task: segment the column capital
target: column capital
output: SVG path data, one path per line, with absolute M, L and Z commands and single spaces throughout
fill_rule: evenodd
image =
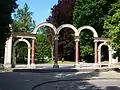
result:
M 55 35 L 54 38 L 54 40 L 59 40 L 59 35 Z
M 28 49 L 31 49 L 31 47 L 28 47 Z
M 75 36 L 75 41 L 77 42 L 81 41 L 79 39 L 79 36 Z
M 99 40 L 94 40 L 95 43 L 99 42 L 97 41 Z
M 36 40 L 36 37 L 33 37 L 32 40 Z

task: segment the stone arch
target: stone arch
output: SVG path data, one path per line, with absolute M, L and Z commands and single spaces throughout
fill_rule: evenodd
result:
M 27 64 L 29 67 L 30 63 L 30 52 L 31 48 L 30 50 L 31 46 L 28 40 L 22 38 L 20 39 L 19 39 L 16 41 L 15 42 L 13 45 L 13 59 L 14 63 L 12 64 L 16 64 L 15 57 L 15 47 L 17 43 L 21 42 L 25 42 L 28 46 L 28 59 Z
M 34 30 L 33 29 L 32 34 L 36 34 L 38 29 L 43 26 L 47 26 L 53 29 L 53 30 L 56 35 L 57 30 L 56 32 L 56 28 L 53 24 L 45 22 L 43 23 L 42 23 L 36 26 Z
M 111 57 L 112 53 L 112 47 L 111 49 L 110 45 L 108 45 L 108 44 L 104 42 L 105 43 L 101 43 L 98 47 L 98 62 L 101 66 L 101 48 L 103 45 L 108 46 L 109 55 L 109 66 L 111 64 L 112 60 L 112 55 Z
M 59 33 L 62 29 L 68 27 L 66 28 L 70 28 L 75 32 L 75 36 L 78 36 L 78 30 L 76 29 L 77 28 L 70 24 L 64 24 L 60 26 L 57 28 L 57 34 L 59 34 Z
M 78 31 L 78 36 L 80 34 L 82 30 L 87 29 L 91 31 L 92 31 L 94 37 L 98 37 L 98 35 L 96 31 L 93 27 L 89 26 L 83 26 L 79 28 Z M 94 58 L 94 62 L 97 63 L 97 42 L 94 42 L 95 46 L 94 44 L 94 54 L 95 52 Z
M 56 37 L 57 31 L 56 27 L 52 24 L 50 23 L 45 22 L 43 23 L 42 23 L 36 26 L 34 30 L 33 29 L 32 34 L 36 34 L 38 29 L 43 26 L 47 26 L 51 28 L 51 30 L 52 28 Z M 54 50 L 52 49 L 51 48 L 52 52 L 52 54 Z M 56 51 L 56 50 L 55 49 L 55 51 Z
M 79 35 L 81 31 L 85 29 L 88 29 L 92 31 L 93 32 L 93 36 L 96 37 L 98 37 L 98 35 L 96 31 L 93 27 L 89 26 L 83 26 L 78 29 L 78 33 Z

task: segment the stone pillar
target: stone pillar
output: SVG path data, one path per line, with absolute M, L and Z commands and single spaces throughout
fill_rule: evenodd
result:
M 4 68 L 11 68 L 11 58 L 12 44 L 12 34 L 11 34 L 9 38 L 8 38 L 6 42 L 5 49 L 4 62 Z M 10 32 L 12 33 L 12 28 L 11 24 L 9 24 Z
M 15 52 L 15 46 L 13 46 L 13 58 L 12 63 L 12 67 L 15 67 L 16 63 L 16 59 Z
M 12 35 L 11 35 L 6 42 L 5 49 L 5 53 L 4 66 L 6 68 L 11 68 L 11 57 L 12 45 Z
M 75 67 L 79 67 L 79 36 L 76 36 L 75 39 L 76 46 L 74 47 L 76 48 L 75 51 Z
M 35 64 L 35 60 L 34 62 L 35 58 L 34 60 L 35 50 L 35 39 L 32 39 L 32 59 L 31 64 Z
M 55 37 L 55 48 L 54 52 L 55 50 L 55 55 L 53 68 L 59 68 L 58 61 L 58 41 L 59 39 L 57 34 Z
M 97 41 L 94 41 L 94 63 L 97 64 L 98 62 L 98 52 L 97 45 Z
M 110 47 L 107 48 L 109 48 L 108 52 L 109 50 L 109 66 L 111 66 L 112 62 L 112 51 Z
M 102 48 L 98 49 L 98 63 L 101 67 L 101 49 Z
M 32 39 L 32 51 L 31 55 L 32 57 L 31 64 L 31 68 L 35 68 L 35 39 L 36 38 Z
M 31 47 L 28 46 L 28 64 L 27 62 L 28 66 L 29 68 L 30 66 L 30 53 Z
M 7 56 L 8 44 L 8 39 L 5 44 L 5 48 L 4 57 L 4 67 L 6 64 L 7 60 Z

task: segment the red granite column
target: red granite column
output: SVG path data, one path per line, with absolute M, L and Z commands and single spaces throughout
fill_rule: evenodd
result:
M 75 56 L 76 54 L 75 60 L 75 64 L 78 64 L 79 62 L 79 39 L 78 35 L 75 39 L 76 44 L 75 48 L 76 46 Z
M 58 61 L 58 40 L 59 40 L 58 36 L 55 36 L 55 48 L 54 52 L 55 50 L 55 55 L 53 68 L 59 68 Z
M 31 64 L 35 64 L 35 60 L 34 62 L 35 58 L 34 60 L 35 50 L 35 39 L 32 39 L 32 60 Z
M 95 51 L 93 52 L 95 52 L 94 57 L 94 63 L 98 63 L 98 56 L 97 45 L 97 41 L 93 42 L 95 43 L 94 48 Z

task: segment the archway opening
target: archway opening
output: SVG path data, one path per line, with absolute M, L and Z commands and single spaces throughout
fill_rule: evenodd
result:
M 82 30 L 83 31 L 84 30 L 85 33 L 82 34 L 81 37 L 84 37 L 84 39 L 87 39 L 87 38 L 89 39 L 92 40 L 93 38 L 92 37 L 96 38 L 95 37 L 98 37 L 98 35 L 96 31 L 93 27 L 90 26 L 83 26 L 78 29 L 78 34 L 80 34 Z M 97 53 L 96 50 L 97 50 L 97 43 L 95 42 L 95 44 L 94 44 L 94 63 L 96 63 L 97 62 Z M 88 46 L 85 48 L 85 51 L 89 51 L 90 52 L 91 51 L 91 52 L 93 51 L 93 49 L 90 46 L 92 46 L 92 43 L 91 43 L 88 41 L 87 43 L 90 43 L 89 46 Z M 90 56 L 92 55 L 92 53 L 90 53 L 89 55 L 86 56 L 89 56 L 89 59 L 92 59 L 88 61 L 93 62 L 93 60 L 92 57 L 90 58 Z M 85 45 L 87 44 L 84 42 Z M 93 34 L 90 34 L 92 32 Z M 91 32 L 88 31 L 91 31 Z M 85 46 L 82 46 L 85 47 Z M 87 30 L 86 30 L 87 29 Z M 91 49 L 90 49 L 91 48 Z M 84 54 L 83 54 L 84 55 Z M 90 55 L 90 56 L 89 56 Z M 84 59 L 83 59 L 84 60 Z
M 94 63 L 94 43 L 93 36 L 93 32 L 92 32 L 88 29 L 84 29 L 84 31 L 83 29 L 79 35 L 80 42 L 79 47 L 79 51 L 80 53 L 79 56 L 80 54 L 79 58 L 80 56 L 80 61 L 83 62 L 90 63 Z
M 105 65 L 103 64 L 109 64 L 109 55 L 108 46 L 104 45 L 101 47 L 101 64 Z
M 54 55 L 53 52 L 54 54 L 54 38 L 55 34 L 53 30 L 51 30 L 53 29 L 48 26 L 42 26 L 38 28 L 36 34 L 36 39 L 35 54 L 35 63 L 37 64 L 46 63 L 50 63 L 50 65 L 52 61 L 53 63 L 53 61 L 54 57 L 53 59 Z
M 25 65 L 26 64 L 27 65 L 28 62 L 28 46 L 25 42 L 21 41 L 19 42 L 14 46 L 14 49 L 13 49 L 14 52 L 13 52 L 15 54 L 14 57 L 12 58 L 12 67 L 15 67 L 16 65 L 21 65 L 21 64 L 24 64 Z M 25 52 L 23 53 L 23 52 Z M 15 51 L 14 50 L 15 50 Z
M 59 42 L 58 48 L 59 50 L 58 49 L 59 53 L 59 64 L 64 63 L 62 64 L 68 63 L 66 64 L 71 63 L 72 65 L 75 61 L 75 40 L 74 35 L 75 37 L 74 32 L 71 28 L 67 27 L 63 28 L 62 28 L 59 33 L 59 37 L 60 35 L 59 39 L 58 43 Z

